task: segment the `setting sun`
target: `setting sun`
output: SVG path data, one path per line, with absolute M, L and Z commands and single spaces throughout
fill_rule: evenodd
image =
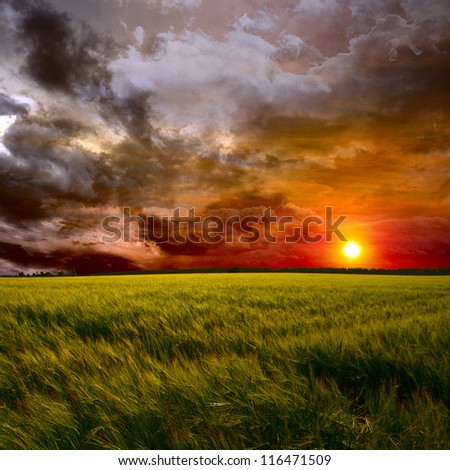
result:
M 354 259 L 360 256 L 362 249 L 360 245 L 358 243 L 354 242 L 347 242 L 344 247 L 343 249 L 343 253 L 349 258 Z

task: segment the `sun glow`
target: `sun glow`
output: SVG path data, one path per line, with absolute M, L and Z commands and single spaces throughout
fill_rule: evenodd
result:
M 344 252 L 345 256 L 351 259 L 354 259 L 359 257 L 362 251 L 361 247 L 358 243 L 354 242 L 347 242 L 344 247 L 343 250 L 343 254 Z

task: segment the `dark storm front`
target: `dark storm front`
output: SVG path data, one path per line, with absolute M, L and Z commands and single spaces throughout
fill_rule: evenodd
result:
M 236 214 L 225 217 L 217 215 L 208 215 L 204 217 L 196 214 L 195 208 L 190 209 L 182 214 L 182 209 L 176 208 L 171 215 L 154 216 L 140 215 L 134 215 L 129 207 L 123 208 L 122 216 L 112 215 L 104 218 L 101 225 L 104 232 L 108 233 L 102 237 L 102 242 L 108 243 L 140 241 L 138 242 L 164 243 L 168 242 L 202 244 L 235 243 L 257 243 L 261 242 L 272 243 L 294 243 L 303 242 L 310 243 L 329 242 L 333 241 L 333 234 L 341 241 L 348 241 L 340 227 L 348 217 L 343 214 L 334 220 L 333 207 L 327 205 L 323 218 L 316 215 L 310 215 L 298 221 L 291 215 L 276 216 L 270 207 L 264 209 L 262 215 L 253 214 L 244 216 Z

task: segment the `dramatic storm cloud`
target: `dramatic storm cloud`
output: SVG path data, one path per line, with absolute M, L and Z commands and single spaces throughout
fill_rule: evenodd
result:
M 308 217 L 323 218 L 327 207 L 333 207 L 334 217 L 348 216 L 341 228 L 346 237 L 357 240 L 366 249 L 356 265 L 371 267 L 434 267 L 450 265 L 450 135 L 448 78 L 450 74 L 450 8 L 447 0 L 281 0 L 276 2 L 231 0 L 152 0 L 136 2 L 105 2 L 101 0 L 3 0 L 0 4 L 0 273 L 43 270 L 75 269 L 81 273 L 130 270 L 211 266 L 348 266 L 340 254 L 342 241 L 285 243 L 278 232 L 274 242 L 180 243 L 172 233 L 164 244 L 146 228 L 144 241 L 136 233 L 139 223 L 133 224 L 131 241 L 105 242 L 104 217 L 118 217 L 117 228 L 123 223 L 124 207 L 134 216 L 149 216 L 162 231 L 163 218 L 179 207 L 186 213 L 192 207 L 200 217 L 262 216 L 268 206 L 276 217 L 291 217 L 298 226 Z M 313 233 L 325 233 L 326 228 L 316 222 Z M 243 231 L 228 227 L 237 236 Z

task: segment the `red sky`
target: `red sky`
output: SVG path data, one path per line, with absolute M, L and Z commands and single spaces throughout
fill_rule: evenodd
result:
M 0 7 L 0 274 L 76 268 L 81 273 L 149 269 L 173 269 L 190 267 L 257 266 L 277 267 L 314 266 L 398 268 L 407 267 L 450 267 L 450 88 L 450 12 L 447 0 L 281 0 L 276 2 L 231 0 L 157 0 L 137 2 L 6 0 Z M 134 214 L 158 217 L 172 214 L 175 208 L 194 209 L 198 215 L 239 216 L 258 215 L 269 206 L 277 217 L 290 215 L 300 226 L 306 217 L 324 217 L 325 207 L 333 207 L 334 217 L 347 216 L 340 228 L 345 237 L 362 245 L 362 256 L 352 261 L 342 255 L 343 242 L 336 238 L 322 243 L 286 243 L 279 233 L 276 243 L 178 243 L 171 237 L 169 243 L 140 242 L 134 235 L 129 242 L 105 243 L 101 220 L 108 216 L 121 216 L 124 206 Z

